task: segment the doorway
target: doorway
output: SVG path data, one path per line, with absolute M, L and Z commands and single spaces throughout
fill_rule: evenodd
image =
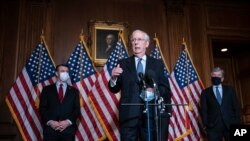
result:
M 239 40 L 217 39 L 213 39 L 212 42 L 212 47 L 214 63 L 214 66 L 218 66 L 222 68 L 225 72 L 225 75 L 224 84 L 233 86 L 235 88 L 239 102 L 240 102 L 241 112 L 242 121 L 247 124 L 250 124 L 250 41 L 248 40 Z

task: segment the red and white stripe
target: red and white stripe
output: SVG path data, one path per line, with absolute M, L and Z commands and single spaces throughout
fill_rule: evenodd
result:
M 6 100 L 8 106 L 16 122 L 24 140 L 41 141 L 42 139 L 42 126 L 39 115 L 37 106 L 36 108 L 35 106 L 35 102 L 39 99 L 39 95 L 43 87 L 50 84 L 54 83 L 56 79 L 53 77 L 46 81 L 42 83 L 40 83 L 36 86 L 33 86 L 26 70 L 26 68 L 24 68 L 20 74 L 12 87 L 7 95 Z
M 186 122 L 188 121 L 191 129 L 192 130 L 191 134 L 183 138 L 183 140 L 187 140 L 194 141 L 200 140 L 202 136 L 201 133 L 200 128 L 201 130 L 201 124 L 199 118 L 199 113 L 198 108 L 199 110 L 199 104 L 200 94 L 203 88 L 201 83 L 199 80 L 189 84 L 189 90 L 187 86 L 182 89 L 180 89 L 175 79 L 175 77 L 174 73 L 171 73 L 170 80 L 169 78 L 172 95 L 171 101 L 172 99 L 172 104 L 187 104 L 191 103 L 193 110 L 191 111 L 190 112 L 187 106 L 173 106 L 173 115 L 170 119 L 169 134 L 169 140 L 172 140 L 182 135 L 186 132 L 187 132 L 186 126 Z M 185 113 L 185 109 L 187 113 L 186 115 Z
M 93 85 L 96 80 L 97 75 L 95 73 L 87 78 L 84 79 L 72 85 L 75 87 L 79 90 L 80 94 L 80 98 L 82 99 L 83 105 L 82 107 L 81 105 L 81 116 L 80 114 L 78 129 L 76 133 L 76 140 L 83 141 L 95 141 L 105 136 L 105 134 L 100 124 L 89 101 L 89 93 Z
M 100 73 L 90 93 L 90 100 L 91 100 L 96 113 L 109 140 L 111 140 L 115 141 L 120 140 L 119 126 L 118 117 L 118 101 L 115 95 L 109 91 L 108 86 L 108 81 L 110 78 L 107 68 L 106 64 L 103 69 Z

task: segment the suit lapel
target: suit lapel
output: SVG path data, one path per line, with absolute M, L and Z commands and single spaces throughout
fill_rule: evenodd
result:
M 136 69 L 135 59 L 133 55 L 131 58 L 130 56 L 130 58 L 127 65 L 128 65 L 127 67 L 132 73 L 134 77 L 135 75 L 135 78 L 137 78 L 137 74 Z M 147 55 L 145 70 L 145 74 L 149 69 L 150 71 L 150 66 L 152 66 L 152 59 L 148 56 Z
M 66 100 L 67 100 L 67 98 L 70 94 L 70 92 L 71 86 L 67 85 L 66 91 L 64 96 L 63 101 Z
M 217 99 L 213 90 L 213 85 L 210 89 L 210 93 L 211 93 L 213 98 L 217 101 Z
M 213 90 L 213 86 L 211 86 L 211 90 L 210 88 L 211 92 L 212 96 L 213 94 L 213 98 L 219 106 L 222 105 L 224 97 L 224 90 L 222 85 L 222 94 L 223 92 L 221 103 L 220 105 L 218 101 L 217 102 L 217 97 L 214 95 L 216 95 Z
M 152 66 L 152 60 L 147 54 L 146 64 L 145 73 L 145 75 L 147 71 L 151 69 L 150 66 Z
M 56 98 L 56 102 L 57 100 L 60 104 L 58 89 L 57 91 L 57 88 L 55 83 L 52 90 L 52 93 L 51 94 L 56 96 L 52 96 Z
M 227 96 L 226 93 L 227 93 L 224 85 L 222 85 L 222 99 L 221 104 L 223 104 L 223 100 L 224 102 Z
M 212 97 L 217 104 L 219 105 L 219 104 L 215 95 L 214 91 L 213 90 L 213 86 L 211 86 L 210 89 L 210 93 L 212 96 Z
M 132 75 L 136 82 L 137 81 L 138 81 L 137 77 L 138 79 L 138 73 L 137 75 L 135 64 L 135 60 L 134 56 L 133 56 L 129 58 L 128 63 L 126 67 L 128 68 L 129 72 L 131 72 Z

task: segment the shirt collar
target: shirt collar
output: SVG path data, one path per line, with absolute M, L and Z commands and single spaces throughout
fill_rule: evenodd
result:
M 62 82 L 62 83 L 60 81 L 56 81 L 56 86 L 60 86 L 60 84 L 63 84 L 63 86 L 66 86 L 68 84 L 66 82 Z
M 145 61 L 146 59 L 146 55 L 145 55 L 141 57 L 141 59 Z M 139 57 L 135 57 L 137 61 L 139 59 L 140 59 Z
M 222 88 L 222 84 L 218 84 L 220 85 L 213 85 L 214 88 L 219 87 L 217 88 Z

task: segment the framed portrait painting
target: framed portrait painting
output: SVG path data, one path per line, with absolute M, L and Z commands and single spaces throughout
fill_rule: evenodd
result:
M 127 23 L 119 23 L 100 21 L 94 21 L 90 22 L 90 32 L 92 40 L 91 48 L 91 52 L 95 66 L 104 66 L 109 56 L 115 47 L 119 37 L 118 35 L 120 31 L 122 31 L 125 39 L 126 41 L 127 33 Z

